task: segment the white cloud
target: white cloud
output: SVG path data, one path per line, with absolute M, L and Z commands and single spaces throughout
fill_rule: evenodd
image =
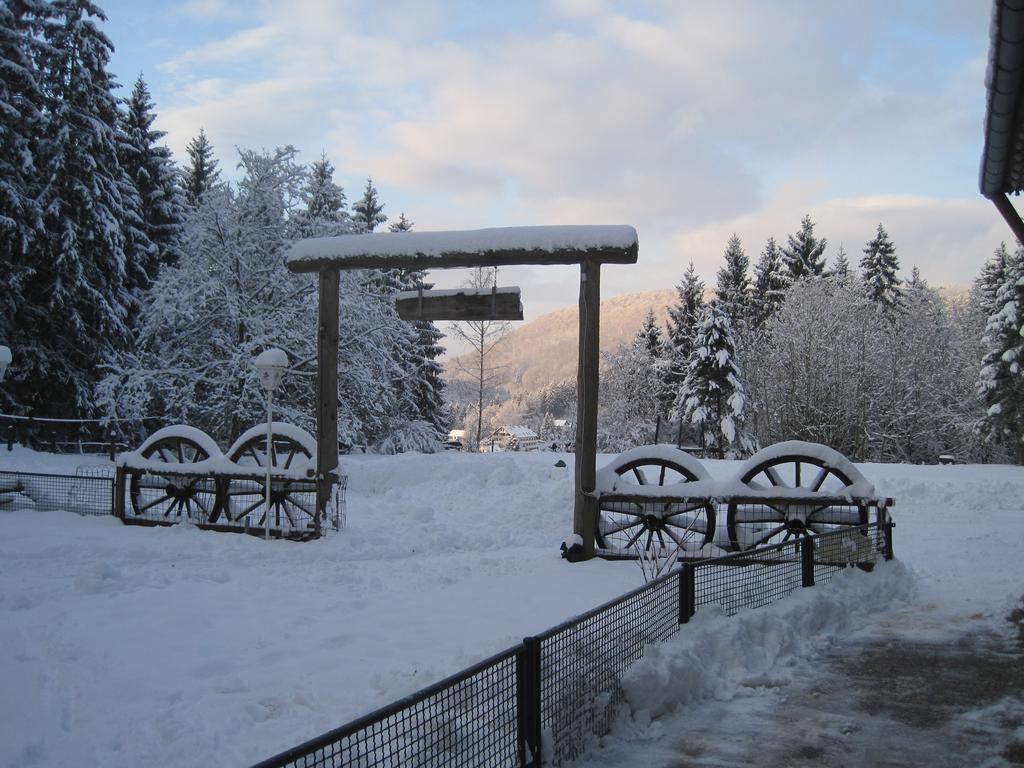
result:
M 173 93 L 158 94 L 162 123 L 177 154 L 203 125 L 226 160 L 230 146 L 300 145 L 312 157 L 325 147 L 344 177 L 357 183 L 371 174 L 394 213 L 403 208 L 424 229 L 532 223 L 633 223 L 641 233 L 641 264 L 611 271 L 605 294 L 674 284 L 690 259 L 712 281 L 728 235 L 736 230 L 754 257 L 769 234 L 783 240 L 809 211 L 834 246 L 841 241 L 854 259 L 880 219 L 891 232 L 907 270 L 915 262 L 932 282 L 967 281 L 1004 233 L 993 211 L 975 195 L 976 149 L 983 99 L 980 82 L 988 14 L 922 18 L 910 4 L 646 3 L 628 11 L 598 0 L 558 0 L 549 7 L 532 9 L 543 23 L 476 38 L 453 33 L 451 6 L 411 2 L 383 10 L 331 0 L 260 4 L 249 16 L 249 25 L 214 43 L 183 52 L 166 64 L 176 78 Z M 231 7 L 211 0 L 206 10 L 227 14 Z M 957 51 L 969 43 L 976 48 L 968 58 Z

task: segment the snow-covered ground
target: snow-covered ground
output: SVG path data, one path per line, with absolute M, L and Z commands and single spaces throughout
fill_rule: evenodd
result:
M 349 474 L 348 527 L 317 542 L 299 544 L 183 528 L 148 529 L 62 512 L 0 511 L 0 763 L 15 766 L 247 765 L 341 724 L 642 583 L 636 564 L 595 561 L 571 565 L 559 558 L 558 545 L 571 530 L 572 457 L 549 454 L 448 454 L 345 457 L 342 468 Z M 659 724 L 705 702 L 736 702 L 742 710 L 749 691 L 770 690 L 840 639 L 899 621 L 936 640 L 957 637 L 966 624 L 1008 632 L 1004 616 L 1024 591 L 1024 468 L 1003 467 L 867 465 L 860 467 L 881 493 L 896 498 L 896 564 L 804 592 L 767 609 L 726 619 L 705 611 L 671 644 L 650 654 L 627 680 L 633 707 L 619 741 L 633 750 L 662 742 Z M 104 460 L 49 456 L 18 449 L 0 452 L 0 469 L 65 471 Z M 735 474 L 735 463 L 706 461 L 713 478 Z M 608 746 L 583 760 L 622 764 Z M 704 658 L 694 672 L 695 647 L 722 649 Z

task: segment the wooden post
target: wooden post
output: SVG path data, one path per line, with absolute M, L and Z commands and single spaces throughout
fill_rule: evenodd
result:
M 600 276 L 600 263 L 592 260 L 581 261 L 579 308 L 579 349 L 577 395 L 577 418 L 575 452 L 575 483 L 574 530 L 583 540 L 583 560 L 594 556 L 597 516 L 597 502 L 591 494 L 596 484 L 597 411 L 598 401 L 599 366 Z
M 113 494 L 113 515 L 124 523 L 125 515 L 125 505 L 126 473 L 125 468 L 121 466 L 117 466 L 115 470 L 115 478 Z
M 339 273 L 337 269 L 325 269 L 319 273 L 318 358 L 316 386 L 317 452 L 317 489 L 315 529 L 315 536 L 320 537 L 320 519 L 325 517 L 332 490 L 332 475 L 338 466 L 338 445 L 337 422 L 338 401 L 337 388 L 339 315 Z

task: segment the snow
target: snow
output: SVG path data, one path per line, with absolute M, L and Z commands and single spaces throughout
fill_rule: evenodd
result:
M 507 287 L 486 288 L 424 289 L 422 292 L 418 290 L 402 291 L 395 295 L 395 300 L 404 300 L 415 299 L 420 297 L 431 298 L 453 296 L 489 296 L 493 294 L 508 294 L 521 295 L 521 289 L 517 286 L 505 286 Z
M 116 463 L 127 468 L 144 470 L 160 474 L 214 474 L 259 477 L 265 476 L 265 470 L 255 465 L 239 464 L 230 459 L 245 443 L 254 438 L 265 439 L 267 427 L 264 423 L 255 425 L 239 436 L 225 454 L 210 436 L 198 429 L 187 425 L 172 425 L 156 431 L 135 451 L 119 454 Z M 306 431 L 292 424 L 274 421 L 272 425 L 273 433 L 290 438 L 303 447 L 309 454 L 309 458 L 298 454 L 288 467 L 274 467 L 273 472 L 275 477 L 307 479 L 315 473 L 316 440 Z M 147 458 L 143 455 L 149 447 L 168 437 L 184 437 L 201 446 L 210 457 L 201 461 L 180 463 L 171 454 L 170 461 L 166 460 L 167 454 Z
M 276 348 L 271 348 L 263 351 L 255 358 L 254 363 L 255 367 L 259 369 L 267 367 L 272 368 L 287 368 L 289 363 L 287 355 L 283 350 Z
M 304 545 L 177 527 L 149 529 L 64 512 L 0 511 L 0 756 L 0 766 L 248 765 L 360 716 L 640 585 L 642 575 L 634 563 L 595 561 L 570 565 L 559 557 L 559 543 L 572 535 L 572 456 L 547 453 L 446 454 L 342 457 L 349 480 L 346 529 Z M 1024 592 L 1024 560 L 1018 554 L 1024 535 L 1024 468 L 968 465 L 918 466 L 865 464 L 857 467 L 872 484 L 897 500 L 896 563 L 869 574 L 850 572 L 832 584 L 801 591 L 771 607 L 725 619 L 709 608 L 627 676 L 630 724 L 614 736 L 636 753 L 630 732 L 654 741 L 672 722 L 713 704 L 755 712 L 776 685 L 815 674 L 811 658 L 847 635 L 897 623 L 932 639 L 950 638 L 966 624 L 1001 628 L 1007 608 Z M 110 465 L 101 458 L 46 455 L 18 448 L 0 452 L 0 469 L 72 471 L 77 464 Z M 737 476 L 740 462 L 703 460 L 711 482 L 724 483 Z M 601 762 L 600 749 L 584 758 Z
M 311 458 L 296 457 L 296 461 L 300 462 L 303 466 L 315 464 L 316 448 L 316 440 L 309 432 L 295 425 L 289 423 L 274 421 L 272 425 L 272 432 L 276 435 L 288 438 L 304 448 Z M 265 440 L 267 428 L 266 423 L 253 426 L 237 438 L 227 452 L 226 456 L 233 456 L 247 442 L 255 438 L 261 438 Z M 292 465 L 298 467 L 298 463 Z
M 189 425 L 180 424 L 164 427 L 151 434 L 136 451 L 120 455 L 118 463 L 127 466 L 137 466 L 133 462 L 136 458 L 144 463 L 150 460 L 143 458 L 143 454 L 158 442 L 170 438 L 181 438 L 192 442 L 201 447 L 212 460 L 223 456 L 221 449 L 211 437 L 201 430 Z
M 323 259 L 343 261 L 347 258 L 363 256 L 423 256 L 439 258 L 445 254 L 454 252 L 483 254 L 496 251 L 533 250 L 552 252 L 563 250 L 580 251 L 603 248 L 629 249 L 637 245 L 636 229 L 626 225 L 562 225 L 495 228 L 455 231 L 384 232 L 305 239 L 293 245 L 287 255 L 287 263 Z
M 840 453 L 823 445 L 801 441 L 785 441 L 762 449 L 742 463 L 736 462 L 735 476 L 712 478 L 702 461 L 670 445 L 639 446 L 621 454 L 598 471 L 595 490 L 598 495 L 626 494 L 639 497 L 692 499 L 699 498 L 724 499 L 731 497 L 772 500 L 783 499 L 813 499 L 825 496 L 881 502 L 885 499 L 853 464 Z M 824 465 L 842 471 L 852 482 L 837 489 L 838 479 L 818 492 L 804 487 L 774 486 L 757 482 L 756 475 L 748 485 L 740 479 L 766 461 L 802 456 L 821 461 Z M 657 462 L 667 462 L 684 467 L 698 479 L 687 483 L 683 478 L 668 476 L 664 485 L 657 484 L 658 477 L 647 477 L 647 484 L 638 485 L 631 472 L 621 476 L 615 470 L 630 463 L 645 459 Z M 654 469 L 647 469 L 645 475 L 654 475 Z

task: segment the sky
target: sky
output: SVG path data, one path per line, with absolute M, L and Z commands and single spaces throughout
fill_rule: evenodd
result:
M 420 231 L 551 224 L 632 224 L 641 243 L 637 265 L 604 267 L 603 296 L 674 286 L 690 262 L 711 286 L 730 234 L 739 235 L 753 264 L 770 236 L 783 243 L 809 213 L 831 261 L 840 245 L 854 264 L 881 222 L 895 244 L 904 276 L 916 265 L 931 284 L 968 284 L 1009 231 L 991 204 L 978 193 L 990 7 L 979 0 L 863 0 L 854 4 L 788 0 L 719 3 L 591 0 L 520 0 L 516 2 L 303 0 L 280 2 L 99 0 L 109 19 L 103 28 L 116 47 L 110 67 L 127 90 L 141 73 L 152 91 L 160 130 L 180 163 L 189 140 L 204 128 L 228 179 L 233 177 L 238 148 L 265 148 L 293 144 L 307 163 L 326 153 L 350 201 L 357 199 L 371 176 L 391 217 L 404 212 Z M 578 275 L 573 267 L 503 269 L 499 282 L 522 287 L 526 319 L 576 302 Z M 435 275 L 440 287 L 458 286 L 466 275 L 451 271 Z

